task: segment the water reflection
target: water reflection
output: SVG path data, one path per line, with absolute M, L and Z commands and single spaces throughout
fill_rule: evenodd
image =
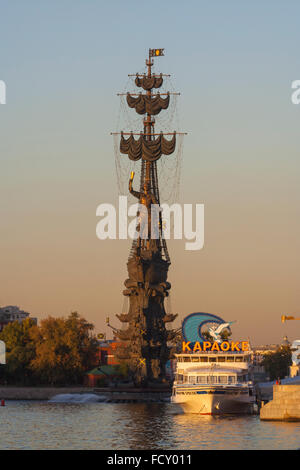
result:
M 144 449 L 153 450 L 164 449 L 168 450 L 191 449 L 296 449 L 300 447 L 299 439 L 300 423 L 263 422 L 256 416 L 226 417 L 217 417 L 182 414 L 173 404 L 124 404 L 102 403 L 57 403 L 35 402 L 8 402 L 1 410 L 0 431 L 0 449 L 114 449 L 119 450 Z
M 166 445 L 171 446 L 176 444 L 173 441 L 172 436 L 170 436 L 170 429 L 172 425 L 172 417 L 168 411 L 168 405 L 164 404 L 153 404 L 142 403 L 138 404 L 126 405 L 123 408 L 122 413 L 127 415 L 126 425 L 123 428 L 128 437 L 128 449 L 160 449 Z

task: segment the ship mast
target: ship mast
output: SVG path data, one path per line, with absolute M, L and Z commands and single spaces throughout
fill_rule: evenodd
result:
M 147 112 L 147 116 L 144 122 L 144 133 L 147 134 L 147 138 L 148 140 L 152 140 L 152 135 L 150 134 L 154 133 L 154 120 L 151 119 L 151 115 Z M 153 64 L 153 62 L 151 59 L 151 50 L 149 50 L 149 56 L 148 61 L 146 58 L 146 64 L 148 68 L 148 78 L 151 78 L 152 73 L 151 72 L 151 68 Z M 150 172 L 151 164 L 150 162 L 146 162 L 146 173 L 145 178 L 146 182 L 150 185 Z M 151 89 L 146 91 L 147 96 L 151 99 Z
M 158 189 L 157 173 L 156 162 L 152 162 L 146 161 L 145 178 L 145 182 L 152 191 L 153 191 L 159 205 L 160 203 Z M 144 121 L 144 133 L 146 134 L 146 138 L 150 141 L 153 139 L 155 119 L 151 115 L 148 111 L 146 119 Z M 149 51 L 149 57 L 146 61 L 147 69 L 147 75 L 150 80 L 152 76 L 152 66 L 154 65 L 154 61 L 152 60 L 153 52 L 150 48 Z M 161 213 L 160 215 L 159 224 L 159 228 L 161 241 L 163 240 L 162 231 L 162 226 Z M 166 245 L 164 242 L 165 253 L 164 254 L 167 260 L 170 261 L 169 256 Z M 146 94 L 151 101 L 152 89 L 148 89 L 150 90 L 146 90 Z M 152 228 L 148 227 L 149 233 L 151 237 L 151 229 Z M 163 55 L 163 50 L 157 50 L 160 51 L 160 55 Z M 147 243 L 149 250 L 149 239 Z M 152 179 L 152 185 L 150 184 Z M 159 248 L 161 249 L 161 245 Z

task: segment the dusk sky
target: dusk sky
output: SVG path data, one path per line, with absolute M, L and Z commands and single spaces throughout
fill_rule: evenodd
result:
M 0 306 L 17 305 L 40 319 L 49 315 L 65 316 L 75 309 L 96 325 L 96 332 L 108 331 L 104 319 L 109 316 L 113 325 L 120 326 L 115 314 L 121 312 L 130 241 L 100 241 L 96 236 L 96 208 L 101 203 L 117 203 L 118 191 L 111 131 L 115 129 L 119 105 L 118 92 L 123 90 L 129 74 L 143 70 L 149 48 L 165 48 L 165 56 L 156 60 L 156 69 L 171 75 L 174 86 L 181 93 L 178 103 L 181 129 L 189 134 L 185 137 L 182 167 L 180 202 L 205 204 L 205 245 L 201 251 L 184 250 L 185 240 L 168 243 L 172 264 L 169 271 L 173 311 L 179 315 L 176 327 L 187 314 L 199 311 L 213 313 L 228 321 L 237 320 L 233 328 L 234 337 L 242 340 L 250 338 L 252 344 L 280 343 L 285 334 L 291 340 L 300 338 L 300 322 L 280 323 L 282 313 L 300 316 L 299 278 L 300 228 L 299 150 L 300 106 L 291 103 L 292 82 L 300 78 L 300 5 L 299 1 L 254 0 L 248 3 L 237 1 L 164 1 L 38 0 L 0 0 L 0 79 L 7 83 L 6 105 L 0 105 L 0 157 L 1 161 L 0 210 L 1 223 L 0 252 Z

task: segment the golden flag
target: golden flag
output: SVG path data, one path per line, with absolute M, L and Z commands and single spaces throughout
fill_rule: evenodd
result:
M 288 316 L 282 315 L 281 318 L 282 323 L 283 323 L 287 320 L 293 320 L 296 318 L 293 316 Z
M 164 49 L 150 49 L 150 57 L 160 56 L 164 56 Z

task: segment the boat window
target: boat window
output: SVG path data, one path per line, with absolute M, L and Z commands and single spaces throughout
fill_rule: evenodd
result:
M 208 377 L 208 382 L 209 384 L 213 384 L 217 383 L 217 381 L 218 377 L 216 376 L 208 376 L 207 379 Z
M 183 381 L 183 375 L 179 374 L 177 376 L 177 380 L 176 378 L 177 382 L 178 382 L 182 383 Z
M 197 376 L 197 383 L 207 383 L 207 377 L 204 375 L 200 375 L 202 376 Z
M 227 376 L 219 376 L 218 379 L 219 383 L 226 384 L 227 384 Z
M 238 380 L 242 382 L 244 382 L 248 381 L 248 375 L 240 375 L 242 376 L 238 376 Z
M 231 383 L 235 383 L 236 381 L 236 377 L 234 376 L 228 376 L 228 383 L 230 384 Z
M 236 356 L 235 358 L 235 362 L 244 362 L 244 356 Z
M 199 362 L 199 357 L 191 357 L 191 362 Z
M 200 358 L 200 362 L 208 362 L 208 357 L 206 356 L 201 356 Z
M 234 362 L 234 356 L 227 356 L 226 358 L 226 362 Z
M 191 361 L 190 357 L 186 356 L 183 358 L 183 362 L 190 362 Z
M 218 358 L 218 362 L 225 362 L 225 356 L 219 356 Z
M 216 357 L 209 357 L 209 362 L 216 362 Z
M 194 384 L 196 383 L 196 376 L 189 376 L 189 383 Z
M 177 360 L 179 362 L 183 362 L 183 361 L 182 357 L 178 357 Z

